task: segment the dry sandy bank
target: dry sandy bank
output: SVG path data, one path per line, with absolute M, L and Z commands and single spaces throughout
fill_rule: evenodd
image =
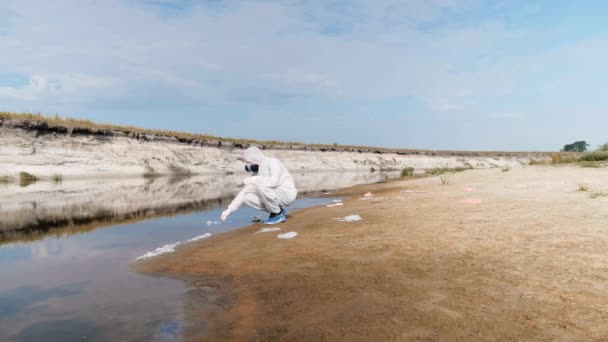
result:
M 215 140 L 187 139 L 169 135 L 143 134 L 127 131 L 55 126 L 39 121 L 4 119 L 0 116 L 0 176 L 18 181 L 20 172 L 26 172 L 42 179 L 51 179 L 59 174 L 62 178 L 89 178 L 139 176 L 210 174 L 231 174 L 243 170 L 243 163 L 237 160 L 249 144 Z M 274 144 L 257 144 L 270 156 L 279 157 L 292 172 L 341 171 L 400 170 L 409 166 L 420 172 L 426 169 L 449 167 L 491 168 L 495 167 L 528 165 L 531 160 L 547 160 L 550 154 L 539 152 L 485 152 L 463 151 L 430 151 L 307 145 Z
M 187 279 L 196 287 L 184 301 L 184 312 L 188 320 L 185 339 L 306 341 L 469 340 L 608 340 L 608 228 L 608 197 L 591 198 L 590 192 L 578 191 L 578 183 L 587 184 L 592 191 L 608 191 L 608 170 L 570 167 L 526 167 L 504 172 L 498 169 L 469 171 L 452 175 L 450 184 L 444 185 L 435 177 L 356 187 L 342 193 L 350 197 L 342 207 L 319 207 L 293 213 L 289 221 L 281 226 L 283 232 L 296 231 L 300 234 L 292 240 L 278 240 L 275 233 L 254 234 L 258 226 L 249 227 L 180 249 L 175 253 L 136 265 L 141 271 Z M 375 202 L 359 200 L 360 195 L 370 190 L 386 200 Z M 332 219 L 351 214 L 361 214 L 363 221 L 348 223 Z M 461 203 L 469 199 L 482 200 L 479 204 Z M 420 192 L 401 192 L 409 188 Z

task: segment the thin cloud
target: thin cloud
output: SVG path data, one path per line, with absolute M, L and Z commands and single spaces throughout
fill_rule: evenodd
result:
M 0 4 L 0 47 L 3 52 L 0 71 L 25 76 L 24 84 L 7 85 L 0 82 L 0 97 L 6 110 L 27 110 L 83 116 L 101 121 L 116 120 L 125 123 L 176 129 L 197 129 L 210 133 L 233 136 L 243 134 L 249 137 L 292 137 L 307 131 L 297 140 L 413 146 L 406 136 L 417 136 L 416 147 L 484 149 L 485 142 L 444 131 L 445 135 L 436 137 L 431 122 L 451 122 L 455 125 L 462 120 L 478 120 L 477 128 L 496 132 L 509 126 L 493 124 L 491 120 L 529 120 L 531 125 L 542 125 L 538 120 L 574 110 L 596 113 L 608 105 L 598 92 L 608 71 L 603 62 L 608 54 L 605 30 L 598 26 L 591 35 L 567 33 L 534 24 L 541 16 L 560 7 L 525 6 L 510 2 L 499 7 L 484 2 L 447 0 L 421 1 L 284 1 L 210 2 L 167 0 L 109 0 L 104 2 L 11 0 Z M 252 124 L 242 119 L 263 116 L 267 121 L 284 122 L 286 113 L 321 116 L 328 127 L 340 127 L 344 131 L 367 130 L 365 136 L 317 129 L 317 122 L 302 120 L 299 127 L 283 126 L 280 133 L 266 131 L 268 126 Z M 380 114 L 388 126 L 404 127 L 390 138 L 382 131 L 370 132 L 364 118 L 377 116 L 384 103 L 400 103 Z M 538 140 L 520 141 L 518 149 L 547 149 L 557 144 L 559 138 L 548 137 L 546 144 L 527 147 Z M 162 119 L 167 112 L 181 120 Z M 429 136 L 412 132 L 425 129 Z M 600 139 L 598 130 L 589 139 Z M 503 141 L 504 146 L 512 146 L 511 141 Z M 144 121 L 140 113 L 149 113 Z M 247 123 L 245 129 L 234 126 Z

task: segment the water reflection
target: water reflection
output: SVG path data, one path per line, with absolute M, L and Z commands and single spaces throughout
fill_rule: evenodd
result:
M 243 177 L 200 177 L 181 179 L 123 179 L 88 181 L 65 181 L 59 186 L 40 181 L 27 187 L 9 186 L 0 189 L 0 229 L 3 242 L 0 246 L 0 341 L 75 340 L 126 340 L 169 341 L 178 340 L 182 327 L 182 299 L 189 290 L 183 283 L 172 279 L 148 277 L 131 271 L 132 262 L 146 251 L 171 242 L 182 241 L 206 233 L 215 234 L 248 224 L 257 211 L 246 207 L 233 214 L 229 221 L 207 226 L 206 221 L 217 221 L 222 208 L 239 189 L 236 182 Z M 386 176 L 378 174 L 363 174 L 326 173 L 293 175 L 304 194 L 382 180 Z M 290 210 L 327 203 L 332 199 L 304 197 L 297 200 Z
M 61 236 L 93 230 L 99 227 L 120 223 L 135 222 L 145 218 L 169 216 L 226 205 L 240 189 L 239 184 L 244 175 L 220 176 L 200 176 L 181 178 L 122 179 L 65 181 L 59 185 L 49 182 L 38 182 L 26 188 L 13 184 L 0 189 L 0 244 L 9 242 L 35 240 L 50 235 Z M 326 172 L 293 174 L 302 197 L 318 191 L 342 188 L 354 185 L 375 182 L 384 179 L 387 175 L 378 173 L 351 173 Z
M 75 284 L 68 284 L 53 288 L 45 289 L 38 286 L 22 286 L 5 292 L 0 295 L 0 318 L 7 316 L 24 309 L 32 305 L 43 302 L 54 297 L 65 297 L 80 294 L 85 284 L 86 283 L 79 283 Z
M 49 336 L 53 336 L 53 340 L 66 342 L 71 341 L 81 341 L 94 338 L 98 329 L 95 328 L 95 326 L 88 322 L 79 320 L 50 320 L 33 324 L 21 332 L 18 336 L 18 341 L 39 342 L 49 342 Z

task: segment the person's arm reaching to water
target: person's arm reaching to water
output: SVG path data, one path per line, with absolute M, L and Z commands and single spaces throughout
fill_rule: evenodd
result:
M 237 210 L 243 203 L 245 195 L 250 192 L 255 191 L 255 190 L 254 186 L 249 184 L 245 184 L 244 188 L 240 191 L 238 195 L 235 197 L 226 210 L 222 212 L 221 217 L 222 221 L 226 220 L 230 214 Z

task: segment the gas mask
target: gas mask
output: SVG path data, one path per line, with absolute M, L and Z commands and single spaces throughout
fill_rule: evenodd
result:
M 258 164 L 254 164 L 248 163 L 245 165 L 245 169 L 247 172 L 256 173 L 257 173 L 259 169 L 259 165 Z

